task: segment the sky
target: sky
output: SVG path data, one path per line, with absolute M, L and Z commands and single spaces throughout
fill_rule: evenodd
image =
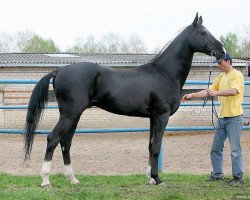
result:
M 249 15 L 250 1 L 246 0 L 177 0 L 173 1 L 167 0 L 0 0 L 0 33 L 6 32 L 14 35 L 17 31 L 32 31 L 46 39 L 50 38 L 54 40 L 59 47 L 63 51 L 70 47 L 74 42 L 76 37 L 86 38 L 89 35 L 94 35 L 97 40 L 103 35 L 113 31 L 124 37 L 127 37 L 135 32 L 142 38 L 149 50 L 153 50 L 156 47 L 163 47 L 168 41 L 172 39 L 180 29 L 191 24 L 197 11 L 203 18 L 203 24 L 214 36 L 218 38 L 222 35 L 226 35 L 230 31 L 239 32 L 243 29 L 250 29 L 250 17 Z

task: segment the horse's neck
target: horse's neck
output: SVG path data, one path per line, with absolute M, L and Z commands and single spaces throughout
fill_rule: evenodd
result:
M 192 62 L 194 52 L 191 50 L 188 39 L 188 35 L 187 32 L 183 32 L 178 36 L 177 36 L 159 57 L 154 60 L 152 64 L 159 68 L 170 76 L 178 80 L 180 83 L 181 88 L 182 88 L 186 80 L 189 73 Z

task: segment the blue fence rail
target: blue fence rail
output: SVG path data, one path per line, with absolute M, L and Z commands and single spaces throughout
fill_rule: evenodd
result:
M 110 129 L 78 129 L 74 132 L 78 134 L 81 133 L 105 133 L 126 132 L 148 132 L 150 128 L 112 128 Z M 207 131 L 214 130 L 214 127 L 210 126 L 193 126 L 191 127 L 168 127 L 167 126 L 166 131 Z M 27 80 L 15 79 L 17 80 L 9 79 L 0 79 L 0 84 L 34 84 L 38 83 L 38 80 Z M 24 130 L 8 129 L 0 129 L 0 133 L 15 134 L 22 134 Z M 190 80 L 185 82 L 185 84 L 202 85 L 207 85 L 209 81 L 207 81 Z M 0 109 L 27 109 L 27 106 L 0 106 Z M 162 151 L 163 151 L 161 146 L 161 151 L 160 153 L 158 167 L 160 171 L 162 171 L 163 155 Z M 181 103 L 181 106 L 201 106 L 204 104 L 200 103 Z M 51 132 L 51 130 L 37 130 L 36 132 L 39 134 L 47 134 Z M 46 109 L 56 109 L 59 107 L 55 106 L 47 106 Z M 250 102 L 245 102 L 241 105 L 246 106 L 250 105 Z M 245 130 L 250 130 L 250 126 L 246 126 L 242 128 Z M 245 85 L 250 85 L 250 81 L 245 81 Z M 206 106 L 211 106 L 211 103 L 207 103 Z M 217 101 L 215 104 L 217 107 L 219 104 Z M 213 83 L 214 82 L 210 81 L 209 84 Z
M 0 109 L 8 110 L 11 109 L 15 109 L 19 110 L 22 109 L 26 109 L 29 107 L 27 106 L 0 106 Z M 180 106 L 185 106 L 183 107 L 192 106 L 203 106 L 203 103 L 181 103 Z M 58 106 L 46 106 L 45 109 L 58 109 Z M 243 102 L 242 105 L 243 107 L 250 106 L 250 102 Z M 205 107 L 206 106 L 210 106 L 213 104 L 211 103 L 206 103 Z M 214 103 L 215 106 L 219 106 L 220 104 L 217 102 Z
M 30 80 L 26 79 L 28 80 L 22 79 L 0 79 L 0 84 L 34 84 L 38 83 L 39 80 Z M 186 84 L 199 85 L 207 85 L 208 83 L 208 81 L 192 80 L 188 80 L 184 83 Z M 245 85 L 250 85 L 250 81 L 245 81 Z M 211 85 L 213 82 L 214 81 L 210 81 L 209 84 Z M 52 83 L 52 82 L 53 81 L 49 82 Z

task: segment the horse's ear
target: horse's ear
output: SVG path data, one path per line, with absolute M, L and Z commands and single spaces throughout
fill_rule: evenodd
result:
M 197 24 L 198 20 L 198 13 L 197 11 L 196 16 L 192 24 L 193 27 L 195 28 Z
M 201 24 L 203 23 L 203 20 L 201 15 L 198 20 L 198 23 Z

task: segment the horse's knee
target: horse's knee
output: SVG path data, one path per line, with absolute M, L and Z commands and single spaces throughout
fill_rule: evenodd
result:
M 150 152 L 152 153 L 150 154 L 154 157 L 158 157 L 160 153 L 160 147 L 156 146 L 157 145 L 153 145 Z

